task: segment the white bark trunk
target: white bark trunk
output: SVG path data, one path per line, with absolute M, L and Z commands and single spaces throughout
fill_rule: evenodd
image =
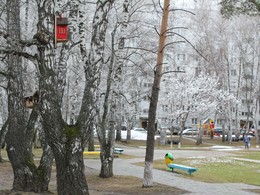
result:
M 153 163 L 151 162 L 145 162 L 144 172 L 144 176 L 143 187 L 151 187 L 153 184 Z

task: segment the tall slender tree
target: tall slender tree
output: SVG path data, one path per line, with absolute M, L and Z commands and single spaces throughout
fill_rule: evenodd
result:
M 123 5 L 123 10 L 120 19 L 119 17 L 119 22 L 120 28 L 118 42 L 118 47 L 116 64 L 116 68 L 114 76 L 115 89 L 116 93 L 117 103 L 116 108 L 116 112 L 118 116 L 116 121 L 117 123 L 116 139 L 117 141 L 121 140 L 121 136 L 122 116 L 122 95 L 123 73 L 125 50 L 125 44 L 127 28 L 130 14 L 129 13 L 129 9 L 131 1 L 129 0 L 124 0 Z
M 147 130 L 148 130 L 146 146 L 145 165 L 144 170 L 144 174 L 143 187 L 151 187 L 153 183 L 152 166 L 153 162 L 154 150 L 154 145 L 155 127 L 156 113 L 159 94 L 161 77 L 162 77 L 162 71 L 164 56 L 164 51 L 166 39 L 167 29 L 168 17 L 170 6 L 170 0 L 164 0 L 163 14 L 160 35 L 159 44 L 157 58 L 157 62 L 154 74 L 154 80 L 152 88 L 151 98 L 150 103 L 148 117 L 148 125 Z
M 102 121 L 99 117 L 100 113 L 99 105 L 100 95 L 99 86 L 100 84 L 102 67 L 105 63 L 103 54 L 106 34 L 107 28 L 108 14 L 115 0 L 99 0 L 96 4 L 96 10 L 93 21 L 93 26 L 90 50 L 89 54 L 84 66 L 85 70 L 85 76 L 86 80 L 84 93 L 82 105 L 79 117 L 79 121 L 84 124 L 86 121 Z M 100 122 L 97 130 L 101 146 L 101 155 L 100 153 L 101 161 L 101 168 L 100 177 L 111 177 L 112 173 L 112 163 L 111 158 L 113 158 L 113 152 L 111 149 L 111 143 L 106 147 L 106 121 L 104 121 L 101 124 Z

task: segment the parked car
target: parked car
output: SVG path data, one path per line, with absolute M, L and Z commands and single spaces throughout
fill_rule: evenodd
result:
M 240 134 L 239 139 L 243 141 L 245 133 L 245 129 L 241 129 L 240 132 Z M 250 130 L 248 134 L 248 137 L 251 139 L 255 136 L 254 131 Z
M 198 131 L 197 129 L 184 129 L 182 133 L 184 135 L 197 135 Z
M 165 131 L 166 133 L 166 135 L 170 135 L 171 134 L 171 130 L 170 132 L 169 128 L 160 128 L 158 133 L 159 133 L 160 135 L 161 131 Z
M 147 138 L 147 131 L 143 128 L 133 128 L 131 131 L 130 135 L 131 135 L 130 139 L 133 140 L 146 140 Z M 127 139 L 127 131 L 121 131 L 121 138 L 123 139 Z
M 143 128 L 134 128 L 133 131 L 137 132 L 148 133 L 146 132 L 148 131 Z
M 127 129 L 127 127 L 125 126 L 121 126 L 121 131 L 126 131 Z
M 171 130 L 173 133 L 173 135 L 178 135 L 179 131 L 180 131 L 180 127 L 178 126 L 173 126 L 172 125 Z
M 223 132 L 222 127 L 215 127 L 214 130 L 214 135 L 218 137 L 222 138 L 223 134 Z M 239 141 L 241 138 L 234 132 L 232 132 L 231 139 L 233 141 Z M 230 138 L 228 136 L 229 133 L 226 131 L 224 131 L 225 140 L 228 141 L 229 141 Z
M 222 134 L 222 127 L 215 127 L 214 130 L 214 135 L 217 136 L 221 136 Z
M 234 141 L 239 141 L 240 139 L 241 138 L 237 137 L 233 132 L 231 140 Z M 226 141 L 230 141 L 227 139 L 229 139 L 227 135 L 225 135 L 225 136 Z M 222 137 L 222 136 L 221 135 L 221 137 Z
M 176 144 L 175 145 L 179 144 L 179 141 L 177 140 L 172 140 L 172 144 Z M 171 140 L 167 140 L 167 144 L 171 144 Z
M 251 129 L 248 134 L 249 135 L 252 137 L 256 136 L 255 135 L 255 133 L 254 129 Z M 246 130 L 245 129 L 241 129 L 240 131 L 240 135 L 244 135 L 244 134 Z

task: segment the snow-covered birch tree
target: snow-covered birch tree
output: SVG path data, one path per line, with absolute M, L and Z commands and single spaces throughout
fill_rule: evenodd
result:
M 119 22 L 119 26 L 120 30 L 119 31 L 118 46 L 117 55 L 116 53 L 117 58 L 116 63 L 114 77 L 114 88 L 116 96 L 115 95 L 116 101 L 118 104 L 116 107 L 117 121 L 116 119 L 117 124 L 116 139 L 117 141 L 121 140 L 121 136 L 122 116 L 122 97 L 123 73 L 125 54 L 125 43 L 128 24 L 130 15 L 129 9 L 131 4 L 131 0 L 125 0 L 123 3 L 123 10 L 121 16 L 120 14 Z
M 222 7 L 221 8 L 221 13 L 223 16 L 228 18 L 235 15 L 245 14 L 250 15 L 259 15 L 260 11 L 260 2 L 256 0 L 222 0 L 220 3 Z
M 38 114 L 36 109 L 29 113 L 23 106 L 23 99 L 26 93 L 26 80 L 24 77 L 26 74 L 28 69 L 23 65 L 23 56 L 29 57 L 23 52 L 23 48 L 26 44 L 26 42 L 20 41 L 22 37 L 20 14 L 20 7 L 22 4 L 18 1 L 7 1 L 6 4 L 6 27 L 1 29 L 1 35 L 5 40 L 5 41 L 1 48 L 2 56 L 7 55 L 7 61 L 3 60 L 8 66 L 8 71 L 6 75 L 8 80 L 8 83 L 6 88 L 8 92 L 8 117 L 4 126 L 7 130 L 6 140 L 8 156 L 12 165 L 14 173 L 13 190 L 32 191 L 43 191 L 48 190 L 48 184 L 49 182 L 52 158 L 50 153 L 43 151 L 43 157 L 47 157 L 48 160 L 44 162 L 38 167 L 33 163 L 32 148 L 32 144 L 34 129 L 34 124 L 37 119 Z M 41 177 L 39 176 L 39 172 L 41 172 Z
M 170 85 L 168 82 L 167 86 L 172 86 L 169 90 L 171 94 L 168 95 L 173 98 L 171 99 L 170 105 L 172 105 L 172 113 L 170 117 L 171 119 L 178 120 L 180 124 L 180 129 L 179 147 L 181 146 L 182 138 L 182 132 L 184 128 L 188 115 L 191 115 L 198 119 L 203 120 L 214 113 L 218 108 L 220 104 L 230 109 L 230 106 L 236 104 L 236 100 L 235 96 L 231 94 L 227 91 L 220 89 L 219 80 L 211 75 L 202 74 L 198 76 L 184 75 L 178 75 Z M 201 139 L 202 131 L 197 138 L 200 140 Z M 200 141 L 197 142 L 200 143 Z
M 92 34 L 90 49 L 90 51 L 84 67 L 85 71 L 85 79 L 86 79 L 81 110 L 80 109 L 79 121 L 84 124 L 86 120 L 89 122 L 95 119 L 96 123 L 102 121 L 98 118 L 100 115 L 99 103 L 100 97 L 100 90 L 99 90 L 101 78 L 101 71 L 105 63 L 104 56 L 104 48 L 107 28 L 108 22 L 108 14 L 115 0 L 99 0 L 96 5 L 96 9 L 93 21 Z M 109 163 L 110 161 L 112 150 L 107 151 L 107 147 L 103 147 L 101 142 L 101 155 L 102 166 L 106 164 L 101 171 L 100 175 L 104 177 L 111 174 L 112 166 L 108 167 L 106 163 Z M 105 122 L 104 122 L 98 126 L 98 135 L 100 140 L 105 140 Z
M 98 124 L 101 124 L 97 130 L 98 132 L 98 137 L 101 147 L 101 168 L 100 177 L 107 178 L 113 176 L 113 151 L 115 139 L 115 122 L 117 121 L 119 130 L 121 130 L 121 119 L 116 117 L 116 115 L 120 116 L 121 115 L 117 112 L 121 112 L 119 108 L 120 101 L 121 97 L 121 89 L 123 62 L 124 55 L 125 33 L 124 31 L 127 25 L 128 21 L 128 14 L 129 1 L 124 1 L 121 5 L 122 14 L 119 14 L 119 22 L 115 24 L 115 27 L 111 34 L 111 46 L 110 50 L 111 55 L 107 64 L 106 71 L 107 69 L 107 75 L 106 80 L 102 79 L 106 87 L 102 96 L 102 103 L 103 101 L 102 110 L 104 112 L 99 112 L 101 116 L 98 116 Z M 108 136 L 106 136 L 106 130 L 109 126 L 108 132 Z M 117 33 L 118 29 L 118 25 L 120 28 L 119 33 Z

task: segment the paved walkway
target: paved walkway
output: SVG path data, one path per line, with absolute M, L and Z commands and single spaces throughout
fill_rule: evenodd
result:
M 226 194 L 233 195 L 238 195 L 242 194 L 245 195 L 249 195 L 258 194 L 246 190 L 253 189 L 259 189 L 260 191 L 260 186 L 256 186 L 239 183 L 207 183 L 198 181 L 194 181 L 189 179 L 184 178 L 180 175 L 175 174 L 169 171 L 169 172 L 153 169 L 153 180 L 154 182 L 174 187 L 185 190 L 191 193 L 187 194 L 202 195 L 210 195 L 208 194 L 217 195 L 222 195 Z M 137 158 L 129 159 L 125 159 L 115 158 L 114 163 L 113 169 L 115 175 L 125 175 L 134 176 L 139 178 L 143 178 L 143 174 L 144 168 L 139 166 L 133 165 L 133 163 L 140 162 L 144 162 L 145 148 L 130 148 L 124 147 L 124 154 L 132 155 L 137 156 Z M 228 152 L 227 148 L 216 147 L 211 150 L 179 150 L 169 151 L 174 154 L 174 158 L 189 157 L 212 157 L 231 156 L 232 154 Z M 99 170 L 101 166 L 100 160 L 92 159 L 85 159 L 86 166 Z M 154 159 L 163 159 L 165 154 L 170 150 L 155 150 Z

